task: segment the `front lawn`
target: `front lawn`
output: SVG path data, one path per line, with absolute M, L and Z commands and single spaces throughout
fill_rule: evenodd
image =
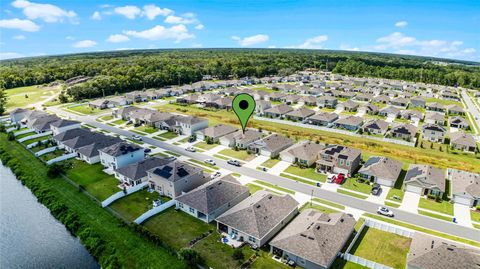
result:
M 116 120 L 110 123 L 112 123 L 116 125 L 120 125 L 125 123 L 128 121 L 121 119 L 117 119 L 119 120 Z
M 406 264 L 406 258 L 410 248 L 411 238 L 406 237 L 372 228 L 365 227 L 356 242 L 351 251 L 352 254 L 370 260 L 395 268 L 405 268 Z
M 341 186 L 343 188 L 355 191 L 366 194 L 370 194 L 371 190 L 372 187 L 368 184 L 359 182 L 354 178 L 350 178 L 346 180 Z
M 249 190 L 250 194 L 254 194 L 254 193 L 263 189 L 266 189 L 255 184 L 248 183 L 248 184 L 245 185 L 249 188 Z
M 182 211 L 176 211 L 173 206 L 145 221 L 143 225 L 149 230 L 161 238 L 164 242 L 178 250 L 184 247 L 187 247 L 191 240 L 209 231 L 215 229 L 215 227 L 193 217 Z
M 100 164 L 95 164 L 91 165 L 85 162 L 75 159 L 75 160 L 66 161 L 72 165 L 70 169 L 67 170 L 66 175 L 72 180 L 83 187 L 87 191 L 101 201 L 102 201 L 109 197 L 115 193 L 122 190 L 116 186 L 120 183 L 114 177 L 103 172 L 103 166 Z
M 194 147 L 206 150 L 209 150 L 214 148 L 218 146 L 218 144 L 209 144 L 203 141 L 201 142 L 199 142 L 193 145 Z
M 367 196 L 366 196 L 359 194 L 344 190 L 345 189 L 340 188 L 338 190 L 337 188 L 337 193 L 339 193 L 351 196 L 357 198 L 362 199 L 366 199 L 369 197 Z
M 472 209 L 471 214 L 471 220 L 473 221 L 480 222 L 480 211 L 476 210 L 478 211 L 473 211 Z
M 316 186 L 316 182 L 315 182 L 301 178 L 290 175 L 291 174 L 280 173 L 280 176 L 283 177 L 291 179 L 295 181 L 301 182 L 302 183 L 311 185 Z
M 232 149 L 228 148 L 221 151 L 218 153 L 220 154 L 234 158 L 245 161 L 249 161 L 255 158 L 256 157 L 252 154 L 249 154 L 248 152 L 244 150 L 240 150 L 236 151 Z
M 107 115 L 105 116 L 104 116 L 97 118 L 97 120 L 104 121 L 108 121 L 113 119 L 113 116 L 111 115 Z
M 120 199 L 111 204 L 110 207 L 119 213 L 127 219 L 133 221 L 138 217 L 147 211 L 153 208 L 153 200 L 160 198 L 160 195 L 156 192 L 149 193 L 146 189 L 143 189 Z
M 158 131 L 158 129 L 154 128 L 154 127 L 142 125 L 143 126 L 136 127 L 135 130 L 146 133 L 150 134 L 154 133 Z
M 300 211 L 303 211 L 307 209 L 313 209 L 323 213 L 334 213 L 339 212 L 339 211 L 323 206 L 318 204 L 307 202 L 300 208 Z
M 388 193 L 386 199 L 393 201 L 401 202 L 403 199 L 404 195 L 404 191 L 400 189 L 392 188 L 391 188 Z M 399 200 L 392 198 L 395 196 L 396 196 L 400 198 Z
M 172 139 L 178 136 L 178 134 L 174 132 L 168 131 L 166 132 L 165 132 L 161 134 L 157 135 L 157 137 L 160 137 L 165 139 L 168 140 Z
M 421 210 L 418 210 L 418 212 L 419 214 L 431 217 L 450 222 L 452 221 L 452 217 L 443 216 L 443 215 L 436 214 L 429 212 Z
M 433 199 L 421 198 L 419 204 L 419 208 L 427 209 L 432 211 L 441 213 L 449 215 L 453 215 L 453 204 L 447 201 L 442 200 L 441 202 L 437 202 Z
M 310 179 L 317 181 L 324 182 L 326 181 L 326 175 L 318 173 L 315 168 L 301 168 L 298 166 L 290 165 L 284 172 Z
M 278 159 L 268 159 L 268 160 L 262 163 L 261 166 L 268 167 L 266 168 L 271 168 L 279 162 L 281 161 Z

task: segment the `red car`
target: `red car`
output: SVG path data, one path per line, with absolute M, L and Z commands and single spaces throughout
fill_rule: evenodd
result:
M 340 185 L 344 183 L 345 179 L 346 179 L 344 174 L 342 173 L 340 173 L 334 177 L 334 181 L 335 183 Z

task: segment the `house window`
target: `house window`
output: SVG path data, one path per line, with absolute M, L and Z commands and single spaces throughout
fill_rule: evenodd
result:
M 339 161 L 340 165 L 344 165 L 344 160 L 342 159 L 340 159 L 340 163 Z
M 231 232 L 232 234 L 237 235 L 238 235 L 238 231 L 234 229 L 232 229 Z
M 195 213 L 195 209 L 191 207 L 189 209 L 190 213 Z
M 183 203 L 179 203 L 178 205 L 180 209 L 181 207 L 183 210 L 184 206 Z
M 350 166 L 351 164 L 350 160 L 349 162 L 348 160 L 346 163 L 347 166 Z
M 253 243 L 256 243 L 256 239 L 253 237 L 249 236 L 248 240 Z

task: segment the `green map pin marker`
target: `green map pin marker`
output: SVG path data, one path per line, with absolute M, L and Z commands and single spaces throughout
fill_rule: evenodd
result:
M 236 95 L 232 102 L 232 106 L 233 110 L 239 119 L 239 120 L 241 124 L 243 133 L 245 133 L 245 129 L 248 121 L 255 109 L 256 103 L 254 99 L 251 95 L 245 93 L 241 93 L 241 94 Z

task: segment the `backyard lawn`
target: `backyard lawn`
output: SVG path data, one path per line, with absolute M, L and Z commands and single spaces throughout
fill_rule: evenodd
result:
M 146 188 L 142 190 L 134 193 L 120 199 L 116 201 L 109 206 L 110 207 L 122 215 L 128 220 L 133 221 L 138 217 L 147 211 L 153 208 L 153 200 L 159 199 L 160 195 L 156 192 L 149 193 Z
M 22 142 L 22 144 L 27 145 L 40 141 L 48 140 L 52 138 L 52 136 L 50 135 L 45 135 L 47 136 L 43 136 L 27 140 Z
M 453 204 L 447 201 L 436 202 L 436 201 L 431 199 L 421 198 L 419 204 L 419 208 L 427 209 L 432 211 L 441 213 L 449 215 L 453 215 Z
M 358 182 L 355 178 L 348 178 L 341 186 L 341 187 L 347 189 L 359 192 L 366 194 L 370 194 L 371 190 L 372 187 L 369 185 L 365 183 Z
M 234 158 L 245 161 L 249 161 L 255 158 L 256 157 L 252 154 L 249 154 L 247 151 L 243 150 L 236 151 L 232 149 L 228 148 L 229 149 L 225 149 L 217 153 Z
M 67 161 L 67 162 L 72 164 L 71 168 L 67 170 L 66 175 L 72 180 L 83 187 L 87 191 L 101 201 L 102 201 L 119 191 L 122 190 L 116 186 L 120 183 L 114 177 L 103 172 L 103 166 L 100 164 L 95 164 L 91 165 L 85 162 L 76 159 Z
M 16 140 L 26 137 L 36 134 L 36 132 L 32 132 L 34 131 L 27 133 L 15 136 Z
M 281 263 L 273 259 L 269 253 L 269 251 L 268 247 L 264 247 L 258 252 L 259 256 L 249 268 L 256 269 L 289 269 L 293 268 L 283 263 Z
M 268 160 L 262 163 L 261 166 L 268 167 L 266 168 L 271 168 L 279 162 L 281 161 L 278 159 L 268 159 Z
M 372 228 L 365 227 L 356 242 L 351 251 L 352 254 L 370 260 L 395 268 L 405 268 L 407 254 L 409 250 L 411 242 L 410 238 Z
M 150 218 L 143 223 L 144 226 L 153 233 L 160 237 L 164 242 L 178 250 L 187 246 L 191 240 L 210 230 L 214 230 L 215 227 L 193 217 L 182 211 L 177 211 L 172 207 Z
M 209 144 L 203 141 L 202 141 L 200 142 L 199 142 L 193 145 L 194 147 L 206 150 L 209 150 L 214 148 L 218 146 L 218 144 Z
M 297 166 L 291 165 L 284 172 L 310 179 L 317 181 L 324 182 L 326 181 L 326 175 L 318 173 L 317 173 L 315 168 L 301 168 Z
M 65 152 L 62 150 L 58 149 L 52 152 L 47 153 L 39 157 L 43 160 L 46 161 L 47 161 L 63 155 L 64 155 Z

